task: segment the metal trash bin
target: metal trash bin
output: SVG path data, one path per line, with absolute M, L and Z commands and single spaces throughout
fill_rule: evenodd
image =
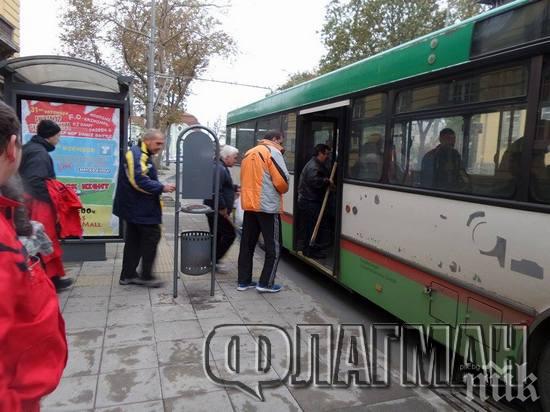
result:
M 180 269 L 183 274 L 198 276 L 205 274 L 211 271 L 212 266 L 211 261 L 212 236 L 210 232 L 204 231 L 198 231 L 185 231 L 180 233 L 180 260 L 181 258 Z

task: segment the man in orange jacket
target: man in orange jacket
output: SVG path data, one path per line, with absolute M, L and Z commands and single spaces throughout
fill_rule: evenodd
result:
M 257 146 L 247 151 L 241 163 L 241 204 L 244 211 L 243 225 L 238 263 L 238 283 L 237 290 L 242 291 L 255 287 L 258 292 L 277 292 L 281 291 L 281 286 L 274 283 L 281 250 L 281 244 L 282 240 L 280 214 L 282 210 L 282 195 L 288 191 L 288 182 L 289 174 L 282 155 L 284 150 L 282 146 L 284 138 L 282 131 L 273 130 L 266 133 L 263 139 L 259 141 Z M 265 245 L 265 259 L 263 268 L 258 284 L 252 281 L 252 269 L 253 255 L 260 233 L 262 233 Z
M 14 209 L 22 204 L 2 196 L 2 188 L 17 170 L 21 159 L 21 143 L 19 133 L 19 122 L 14 111 L 0 101 L 0 230 L 1 236 L 0 245 L 0 411 L 20 412 L 36 412 L 40 410 L 40 399 L 55 389 L 59 382 L 67 359 L 67 348 L 64 330 L 64 325 L 54 287 L 41 268 L 40 264 L 29 261 L 22 245 L 19 241 L 11 218 Z

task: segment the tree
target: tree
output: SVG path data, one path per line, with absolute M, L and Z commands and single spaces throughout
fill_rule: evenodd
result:
M 163 130 L 179 120 L 185 108 L 185 100 L 189 93 L 189 85 L 193 79 L 204 72 L 213 56 L 228 56 L 234 52 L 234 41 L 219 28 L 220 22 L 209 14 L 209 9 L 218 6 L 198 0 L 156 0 L 156 22 L 157 26 L 155 62 L 155 71 L 159 74 L 155 85 L 156 97 L 155 124 Z M 61 38 L 64 50 L 70 56 L 79 57 L 106 64 L 116 70 L 128 73 L 134 76 L 133 94 L 139 110 L 143 110 L 147 98 L 146 82 L 147 53 L 150 28 L 150 0 L 68 0 L 68 7 L 61 17 L 65 31 Z
M 439 0 L 417 0 L 413 1 L 391 0 L 332 0 L 327 7 L 325 18 L 325 23 L 321 32 L 321 37 L 327 49 L 327 54 L 320 60 L 320 74 L 325 73 L 376 54 L 442 28 L 446 25 L 472 16 L 487 8 L 478 4 L 475 0 L 448 0 L 443 8 Z
M 481 5 L 478 1 L 470 0 L 448 0 L 447 3 L 448 23 L 451 24 L 461 21 L 474 16 L 490 9 L 490 5 Z
M 312 79 L 318 76 L 318 71 L 315 69 L 308 71 L 297 72 L 290 75 L 285 83 L 277 87 L 277 92 L 282 90 L 287 89 L 296 85 Z
M 326 55 L 321 59 L 320 72 L 324 73 L 373 55 L 443 27 L 445 19 L 445 12 L 440 9 L 437 0 L 421 0 L 413 1 L 391 0 L 352 0 L 348 1 L 334 0 L 327 6 L 326 20 L 321 33 L 322 39 L 328 50 Z

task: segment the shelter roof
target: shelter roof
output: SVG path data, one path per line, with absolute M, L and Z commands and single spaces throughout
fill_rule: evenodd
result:
M 15 58 L 0 62 L 0 74 L 13 73 L 16 80 L 26 83 L 49 86 L 62 87 L 75 89 L 117 93 L 121 91 L 121 86 L 129 86 L 133 79 L 128 76 L 123 76 L 109 68 L 84 60 L 70 57 L 58 56 L 39 55 Z

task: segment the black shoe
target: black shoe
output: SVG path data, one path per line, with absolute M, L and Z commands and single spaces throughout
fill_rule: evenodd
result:
M 151 288 L 159 288 L 163 286 L 165 282 L 159 279 L 153 278 L 149 278 L 145 279 L 141 278 L 137 277 L 139 278 L 131 278 L 129 283 L 133 284 Z
M 327 258 L 327 254 L 318 250 L 311 250 L 313 251 L 308 251 L 306 254 L 306 256 L 314 259 L 323 259 Z
M 74 283 L 73 279 L 67 278 L 62 278 L 58 276 L 55 276 L 51 278 L 51 279 L 55 287 L 57 292 L 64 290 L 68 288 Z
M 119 280 L 119 285 L 130 285 L 135 283 L 133 281 L 138 278 L 139 278 L 139 276 L 137 272 L 136 273 L 135 271 L 133 276 L 125 276 L 121 273 Z

